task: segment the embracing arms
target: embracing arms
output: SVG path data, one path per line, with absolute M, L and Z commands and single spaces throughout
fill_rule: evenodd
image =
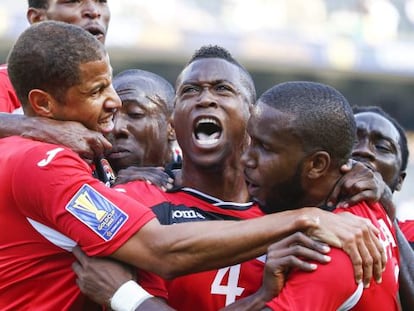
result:
M 86 159 L 93 159 L 94 156 L 103 154 L 104 150 L 109 149 L 112 147 L 108 140 L 100 133 L 89 130 L 79 123 L 72 121 L 61 121 L 40 117 L 27 117 L 23 115 L 0 113 L 0 138 L 16 135 L 50 143 L 64 145 L 70 148 L 76 152 L 82 157 Z

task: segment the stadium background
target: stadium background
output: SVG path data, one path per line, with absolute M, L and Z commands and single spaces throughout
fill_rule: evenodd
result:
M 184 64 L 195 50 L 205 44 L 218 44 L 230 50 L 235 57 L 243 63 L 252 74 L 259 94 L 276 83 L 289 80 L 311 80 L 329 84 L 337 88 L 355 105 L 380 105 L 400 122 L 409 131 L 411 158 L 406 181 L 401 192 L 396 194 L 400 218 L 414 218 L 414 194 L 410 190 L 414 188 L 414 68 L 414 0 L 258 0 L 252 1 L 228 0 L 109 0 L 112 18 L 107 39 L 107 44 L 115 74 L 127 68 L 138 68 L 153 71 L 173 82 Z M 28 25 L 25 15 L 28 1 L 14 1 L 0 0 L 0 62 L 5 63 L 8 52 L 16 38 Z

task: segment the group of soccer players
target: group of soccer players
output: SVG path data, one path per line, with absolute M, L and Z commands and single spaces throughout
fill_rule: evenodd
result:
M 409 152 L 405 135 L 388 116 L 374 111 L 358 112 L 356 122 L 349 104 L 337 90 L 322 84 L 306 82 L 290 82 L 273 87 L 256 100 L 255 86 L 249 74 L 225 49 L 214 46 L 203 47 L 194 54 L 177 79 L 174 113 L 171 121 L 172 91 L 163 80 L 142 72 L 130 72 L 114 79 L 115 92 L 111 83 L 111 69 L 105 49 L 75 27 L 52 22 L 30 28 L 22 35 L 10 55 L 9 72 L 26 116 L 2 115 L 1 136 L 16 134 L 68 145 L 73 149 L 11 137 L 1 142 L 3 173 L 4 226 L 13 234 L 1 240 L 4 250 L 0 255 L 3 272 L 1 309 L 31 308 L 54 309 L 92 309 L 91 305 L 76 287 L 74 272 L 67 272 L 75 258 L 66 252 L 73 249 L 80 262 L 73 265 L 81 290 L 99 303 L 108 303 L 112 308 L 192 310 L 196 307 L 206 310 L 230 309 L 239 310 L 327 310 L 368 309 L 379 304 L 386 310 L 398 310 L 398 265 L 405 265 L 399 258 L 395 232 L 389 217 L 393 217 L 392 208 L 384 209 L 381 203 L 367 203 L 360 200 L 379 200 L 383 187 L 373 171 L 378 171 L 392 191 L 401 189 Z M 29 1 L 28 17 L 32 23 L 52 19 L 80 25 L 103 43 L 110 16 L 106 1 L 85 1 L 72 3 Z M 112 150 L 105 154 L 117 170 L 130 166 L 165 165 L 171 161 L 172 124 L 183 154 L 182 168 L 169 173 L 176 178 L 175 184 L 159 169 L 147 168 L 133 172 L 157 185 L 138 181 L 116 186 L 117 192 L 108 189 L 91 175 L 102 162 L 95 159 L 111 146 L 103 134 L 112 142 Z M 76 245 L 90 255 L 109 256 L 141 269 L 136 275 L 108 273 L 102 268 L 115 263 L 87 258 Z M 369 167 L 358 164 L 343 179 L 341 167 L 351 155 L 356 128 L 360 143 L 352 154 Z M 321 211 L 334 209 L 333 202 L 348 198 L 347 203 L 334 210 L 341 217 Z M 335 246 L 327 256 L 328 248 L 307 236 L 320 239 Z M 339 211 L 347 211 L 372 220 L 367 221 Z M 373 265 L 362 272 L 361 264 L 371 261 Z M 305 206 L 320 206 L 313 209 L 297 210 Z M 354 231 L 364 236 L 355 241 Z M 139 285 L 127 281 L 136 277 Z M 131 297 L 126 303 L 118 298 Z M 56 63 L 64 73 L 56 72 Z M 257 217 L 257 221 L 239 221 Z M 335 295 L 327 294 L 334 287 Z

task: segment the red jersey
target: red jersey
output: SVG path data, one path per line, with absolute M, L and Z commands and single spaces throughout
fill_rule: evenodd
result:
M 6 112 L 11 113 L 20 108 L 21 106 L 14 89 L 9 78 L 7 70 L 7 65 L 0 65 L 0 112 Z
M 70 267 L 75 259 L 69 251 L 78 244 L 89 256 L 107 256 L 113 253 L 145 224 L 155 217 L 152 211 L 129 197 L 105 186 L 102 182 L 92 177 L 92 170 L 76 153 L 64 147 L 30 140 L 19 137 L 11 137 L 0 140 L 0 226 L 3 232 L 0 236 L 0 310 L 93 310 L 85 304 L 85 299 L 75 283 L 75 274 Z
M 229 267 L 179 277 L 171 281 L 165 281 L 153 274 L 141 270 L 138 274 L 138 282 L 148 291 L 156 296 L 165 298 L 170 306 L 178 310 L 208 310 L 215 311 L 232 303 L 236 300 L 251 295 L 261 287 L 265 256 Z M 264 215 L 257 205 L 251 202 L 242 204 L 222 201 L 191 188 L 184 188 L 171 192 L 164 193 L 157 188 L 144 182 L 137 182 L 121 186 L 127 194 L 153 206 L 153 210 L 161 224 L 172 224 L 181 222 L 231 219 L 236 220 L 253 218 Z
M 399 255 L 396 242 L 395 231 L 388 217 L 379 203 L 369 205 L 363 202 L 346 209 L 335 209 L 336 214 L 345 211 L 370 219 L 375 226 L 380 229 L 380 237 L 387 255 L 387 264 L 382 276 L 382 283 L 378 284 L 372 280 L 369 289 L 363 289 L 361 285 L 357 286 L 355 282 L 352 264 L 347 254 L 341 250 L 333 248 L 330 254 L 332 259 L 330 263 L 325 265 L 319 264 L 317 270 L 311 273 L 295 270 L 289 274 L 285 285 L 279 295 L 266 305 L 273 310 L 305 311 L 340 310 L 382 310 L 386 311 L 399 310 L 397 299 L 398 289 Z
M 406 220 L 404 221 L 398 221 L 398 224 L 402 232 L 409 243 L 414 250 L 414 220 Z

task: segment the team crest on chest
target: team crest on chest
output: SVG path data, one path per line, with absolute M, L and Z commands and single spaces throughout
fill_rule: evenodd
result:
M 81 188 L 73 197 L 67 205 L 66 210 L 68 211 L 102 238 L 106 241 L 110 240 L 115 235 L 128 219 L 128 215 L 123 211 L 90 186 L 86 184 L 81 187 Z

